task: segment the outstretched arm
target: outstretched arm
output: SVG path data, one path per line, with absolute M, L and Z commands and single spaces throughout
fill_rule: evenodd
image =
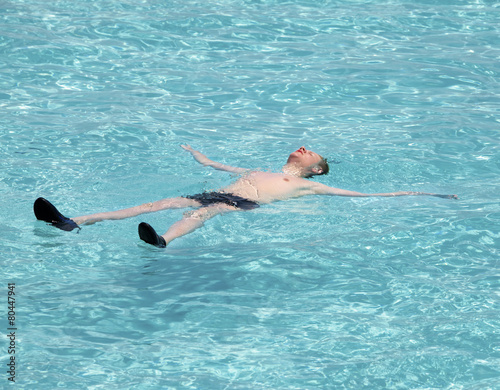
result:
M 324 185 L 320 183 L 316 183 L 313 189 L 315 194 L 324 195 L 340 196 L 359 197 L 376 197 L 374 196 L 383 197 L 406 196 L 418 195 L 433 196 L 442 198 L 453 199 L 458 199 L 458 195 L 446 195 L 431 193 L 408 191 L 402 191 L 387 193 L 378 193 L 368 194 L 352 191 L 340 189 L 335 188 Z
M 209 159 L 204 155 L 200 152 L 193 149 L 188 145 L 180 145 L 183 149 L 191 153 L 196 161 L 205 166 L 209 166 L 215 169 L 235 173 L 243 173 L 249 170 L 247 169 L 234 167 L 222 164 Z

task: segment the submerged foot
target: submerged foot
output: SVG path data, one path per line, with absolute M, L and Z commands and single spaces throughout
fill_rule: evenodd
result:
M 65 231 L 71 231 L 75 229 L 75 228 L 80 229 L 80 227 L 72 220 L 64 216 L 58 211 L 56 207 L 52 205 L 49 201 L 41 197 L 35 200 L 34 207 L 34 212 L 37 219 L 45 221 L 58 228 Z
M 155 246 L 161 248 L 166 248 L 166 243 L 165 239 L 157 234 L 153 227 L 148 224 L 144 222 L 141 222 L 138 227 L 138 230 L 140 238 L 147 243 Z

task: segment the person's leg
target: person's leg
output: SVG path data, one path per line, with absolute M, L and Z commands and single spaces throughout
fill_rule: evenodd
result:
M 71 218 L 75 222 L 79 225 L 88 225 L 105 220 L 118 220 L 136 216 L 141 214 L 154 212 L 166 209 L 171 209 L 193 207 L 199 207 L 200 203 L 194 200 L 181 197 L 174 198 L 167 198 L 159 201 L 142 204 L 142 205 L 120 210 L 109 212 L 105 212 Z
M 165 240 L 167 244 L 176 238 L 187 234 L 203 226 L 206 221 L 218 215 L 238 210 L 236 207 L 218 203 L 214 205 L 187 212 L 182 219 L 174 223 L 162 236 Z
M 146 242 L 159 247 L 164 247 L 177 238 L 187 234 L 203 226 L 205 221 L 218 215 L 239 210 L 233 206 L 219 203 L 209 206 L 200 208 L 196 210 L 186 213 L 182 219 L 176 222 L 168 229 L 166 233 L 161 236 L 157 235 L 157 234 L 152 227 L 145 223 L 141 223 L 139 226 L 139 234 L 141 239 Z

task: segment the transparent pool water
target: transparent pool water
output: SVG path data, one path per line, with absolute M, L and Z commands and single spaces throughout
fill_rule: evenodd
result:
M 8 387 L 7 282 L 16 284 L 16 381 L 14 389 L 500 389 L 499 208 L 499 5 L 491 1 L 208 1 L 23 1 L 0 2 L 0 159 L 2 286 L 1 386 Z M 289 152 L 304 144 L 332 161 L 330 175 L 316 179 L 331 186 L 364 192 L 407 190 L 459 194 L 459 201 L 420 197 L 374 198 L 306 197 L 216 218 L 203 228 L 161 250 L 142 244 L 137 235 L 137 224 L 144 220 L 162 231 L 183 215 L 181 209 L 85 227 L 77 234 L 59 231 L 35 220 L 31 207 L 36 197 L 45 196 L 69 216 L 128 207 L 158 199 L 220 188 L 235 177 L 202 167 L 178 146 L 186 142 L 219 162 L 258 169 L 279 170 Z

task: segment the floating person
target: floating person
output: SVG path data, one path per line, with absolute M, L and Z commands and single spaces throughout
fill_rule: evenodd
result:
M 37 219 L 45 221 L 62 230 L 68 231 L 105 220 L 117 220 L 167 209 L 195 208 L 185 213 L 182 219 L 174 223 L 163 235 L 159 235 L 149 224 L 142 222 L 138 225 L 139 237 L 147 243 L 163 249 L 173 240 L 203 226 L 206 221 L 218 215 L 236 211 L 251 210 L 268 203 L 309 195 L 323 195 L 357 197 L 388 197 L 414 195 L 424 195 L 452 199 L 458 199 L 457 195 L 444 195 L 420 192 L 404 191 L 368 194 L 330 187 L 307 179 L 319 175 L 328 174 L 329 168 L 326 159 L 314 152 L 302 147 L 290 154 L 286 163 L 278 173 L 257 171 L 225 165 L 211 160 L 188 145 L 182 145 L 183 149 L 191 153 L 195 160 L 201 164 L 215 169 L 241 175 L 234 183 L 215 192 L 205 192 L 200 194 L 169 198 L 117 211 L 105 212 L 71 218 L 64 217 L 50 202 L 43 198 L 38 198 L 34 204 L 34 211 Z

